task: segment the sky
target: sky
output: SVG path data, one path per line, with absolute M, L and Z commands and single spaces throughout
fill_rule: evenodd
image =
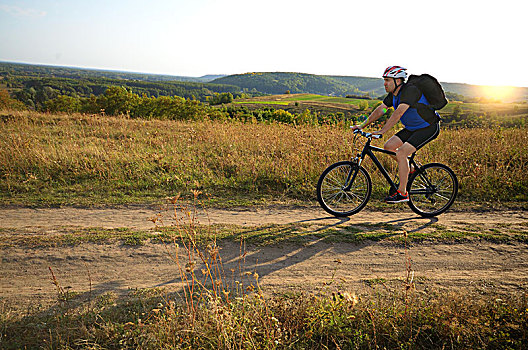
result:
M 0 61 L 17 62 L 197 77 L 209 74 L 234 74 L 250 72 L 299 72 L 312 74 L 379 77 L 388 65 L 405 66 L 411 74 L 430 73 L 441 81 L 485 85 L 528 86 L 527 50 L 525 42 L 528 29 L 526 18 L 528 4 L 526 0 L 477 1 L 469 0 L 418 1 L 414 0 L 387 1 L 383 0 L 328 0 L 324 1 L 298 0 L 94 0 L 86 1 L 64 0 L 0 0 Z

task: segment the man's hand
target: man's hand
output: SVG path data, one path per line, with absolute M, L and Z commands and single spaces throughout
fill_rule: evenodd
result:
M 354 125 L 350 127 L 353 131 L 354 130 L 362 129 L 362 125 Z

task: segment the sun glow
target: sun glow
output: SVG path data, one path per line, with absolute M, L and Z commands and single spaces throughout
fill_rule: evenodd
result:
M 506 102 L 514 97 L 515 88 L 510 86 L 481 86 L 483 97 L 494 100 L 499 100 L 503 102 Z

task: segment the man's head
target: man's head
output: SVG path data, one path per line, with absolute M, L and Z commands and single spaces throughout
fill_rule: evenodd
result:
M 384 82 L 384 86 L 387 93 L 393 92 L 404 83 L 407 76 L 406 68 L 399 66 L 388 66 L 385 70 L 383 74 Z

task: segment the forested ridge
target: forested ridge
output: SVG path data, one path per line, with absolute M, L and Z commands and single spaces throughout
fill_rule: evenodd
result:
M 0 72 L 14 75 L 30 77 L 45 77 L 68 78 L 76 79 L 93 78 L 101 78 L 125 80 L 133 80 L 157 82 L 172 81 L 200 82 L 205 83 L 220 77 L 222 75 L 208 75 L 201 77 L 175 76 L 174 75 L 154 74 L 94 69 L 69 67 L 42 65 L 5 62 L 0 62 Z
M 249 73 L 232 75 L 213 80 L 214 83 L 222 84 L 235 85 L 250 91 L 254 90 L 270 94 L 295 93 L 310 93 L 334 96 L 344 96 L 348 94 L 358 94 L 363 93 L 354 85 L 345 81 L 326 76 L 302 73 L 274 72 L 259 72 L 255 73 Z

